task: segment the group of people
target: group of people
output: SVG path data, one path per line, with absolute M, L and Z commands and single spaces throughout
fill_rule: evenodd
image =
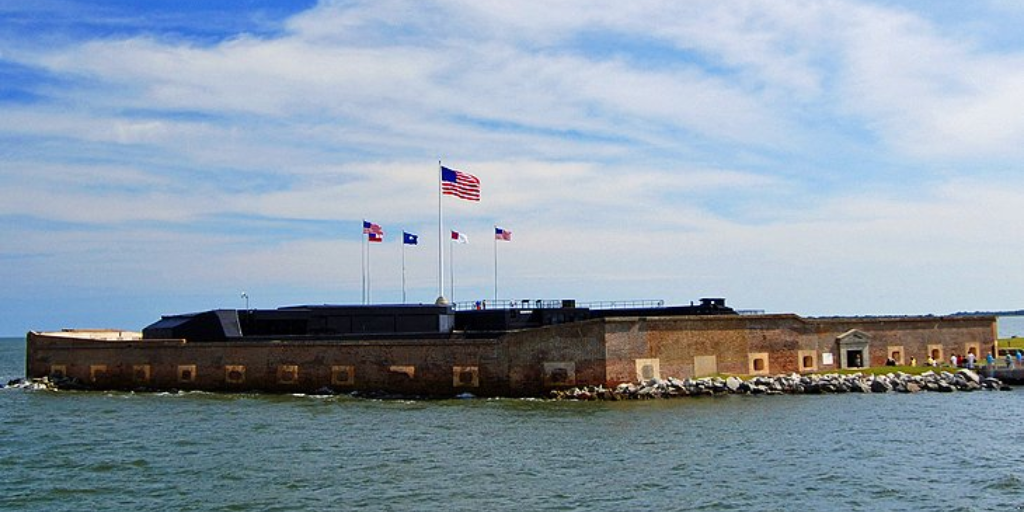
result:
M 1004 357 L 1006 368 L 1011 369 L 1019 367 L 1024 368 L 1024 353 L 1019 349 L 1012 353 L 1008 350 Z M 990 351 L 987 361 L 990 366 L 994 366 L 995 362 L 995 358 Z
M 965 355 L 953 353 L 949 359 L 950 366 L 955 367 L 971 369 L 975 369 L 977 363 L 975 354 L 972 351 Z M 1006 368 L 1010 369 L 1017 368 L 1024 368 L 1024 354 L 1020 349 L 1013 352 L 1007 351 L 1004 358 Z M 986 367 L 993 368 L 996 366 L 996 358 L 991 351 L 986 355 Z M 941 362 L 929 356 L 925 365 L 935 367 L 940 366 Z M 916 359 L 911 357 L 911 366 L 916 366 Z
M 953 353 L 950 357 L 950 366 L 955 367 L 960 367 L 970 369 L 975 369 L 977 356 L 973 352 L 969 352 L 967 355 Z

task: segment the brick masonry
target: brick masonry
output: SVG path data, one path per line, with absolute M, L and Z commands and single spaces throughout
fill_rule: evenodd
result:
M 598 384 L 610 386 L 649 377 L 698 377 L 713 374 L 769 374 L 835 371 L 842 364 L 840 338 L 864 349 L 866 366 L 882 366 L 890 355 L 909 363 L 911 356 L 921 365 L 933 351 L 945 362 L 952 353 L 965 354 L 972 350 L 981 358 L 996 346 L 995 317 L 930 317 L 806 319 L 795 315 L 620 318 L 587 321 L 513 332 L 494 338 L 478 339 L 457 335 L 444 339 L 409 339 L 378 341 L 308 341 L 189 343 L 182 340 L 102 340 L 103 335 L 28 334 L 27 376 L 65 375 L 99 389 L 196 389 L 218 391 L 313 392 L 327 387 L 335 391 L 383 391 L 414 395 L 451 396 L 465 391 L 480 396 L 539 396 L 554 388 Z

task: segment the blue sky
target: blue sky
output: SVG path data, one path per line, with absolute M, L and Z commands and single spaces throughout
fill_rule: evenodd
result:
M 141 328 L 162 314 L 240 306 L 244 290 L 255 307 L 361 301 L 360 222 L 364 217 L 385 226 L 387 241 L 371 248 L 373 298 L 386 303 L 401 300 L 401 230 L 420 233 L 421 246 L 406 250 L 409 300 L 432 303 L 437 294 L 437 160 L 481 177 L 484 197 L 478 205 L 446 198 L 446 227 L 468 233 L 471 243 L 455 248 L 457 301 L 493 295 L 493 224 L 513 230 L 514 240 L 499 247 L 501 295 L 506 298 L 657 299 L 683 304 L 704 296 L 725 296 L 735 307 L 811 315 L 907 314 L 1024 308 L 1021 237 L 1024 143 L 1024 11 L 1018 2 L 712 1 L 565 2 L 415 1 L 192 1 L 0 1 L 0 334 L 67 327 Z

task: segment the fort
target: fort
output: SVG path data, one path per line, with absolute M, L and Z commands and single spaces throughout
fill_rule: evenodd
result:
M 806 374 L 885 365 L 890 359 L 897 364 L 947 359 L 952 354 L 984 356 L 998 351 L 995 316 L 946 316 L 807 318 L 792 314 L 737 314 L 720 299 L 702 299 L 699 305 L 599 309 L 577 306 L 574 301 L 524 301 L 497 308 L 457 311 L 451 305 L 339 306 L 298 306 L 267 310 L 219 310 L 165 317 L 139 332 L 108 330 L 67 330 L 56 332 L 30 332 L 27 336 L 27 377 L 63 378 L 93 389 L 245 391 L 292 393 L 374 391 L 417 396 L 545 396 L 552 390 L 595 385 L 607 386 L 666 377 L 689 378 L 716 375 Z

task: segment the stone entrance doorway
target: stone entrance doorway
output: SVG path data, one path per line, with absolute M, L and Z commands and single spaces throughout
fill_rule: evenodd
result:
M 857 368 L 865 368 L 870 366 L 869 348 L 871 336 L 863 331 L 853 329 L 844 333 L 837 337 L 837 342 L 839 346 L 840 362 L 840 368 L 844 369 Z

